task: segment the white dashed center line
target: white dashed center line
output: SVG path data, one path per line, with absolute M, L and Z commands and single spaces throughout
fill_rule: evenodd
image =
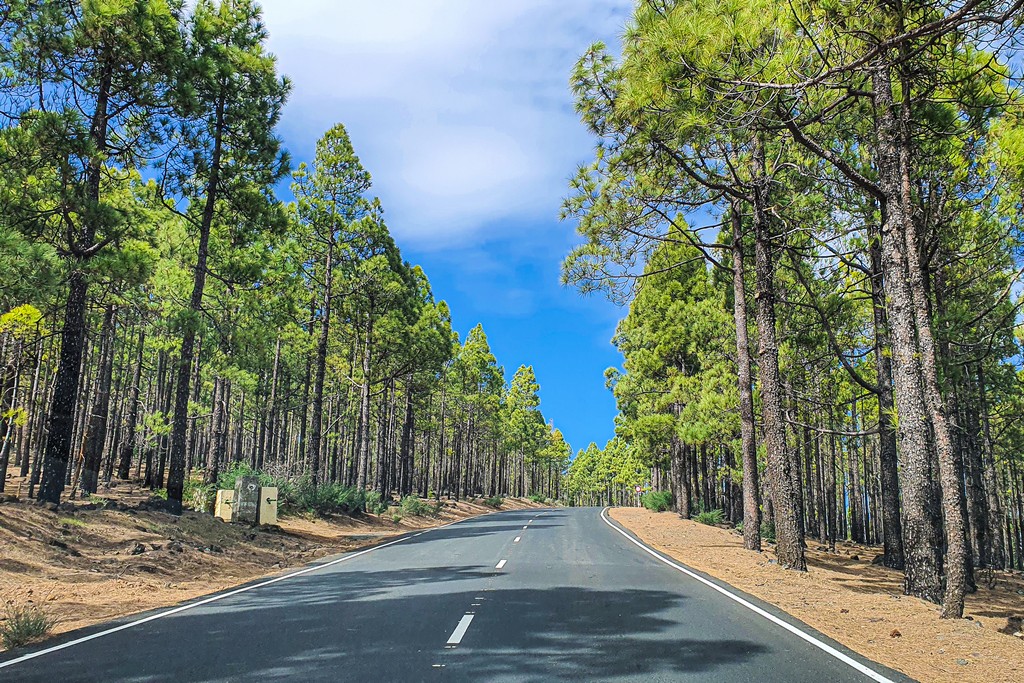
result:
M 461 641 L 468 629 L 474 617 L 472 614 L 465 614 L 462 618 L 449 638 L 447 642 L 448 645 L 458 645 Z
M 520 542 L 521 538 L 522 537 L 517 537 L 514 539 L 514 543 L 516 543 Z
M 502 569 L 505 565 L 507 561 L 506 559 L 501 559 L 497 564 L 495 568 L 498 569 Z

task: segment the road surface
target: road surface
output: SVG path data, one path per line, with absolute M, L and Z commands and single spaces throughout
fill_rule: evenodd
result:
M 403 537 L 369 550 L 342 555 L 272 583 L 260 582 L 179 608 L 144 615 L 69 634 L 27 651 L 0 655 L 0 682 L 298 681 L 450 681 L 523 682 L 688 681 L 827 682 L 908 680 L 857 656 L 752 598 L 733 599 L 728 592 L 661 560 L 608 520 L 600 509 L 510 510 Z

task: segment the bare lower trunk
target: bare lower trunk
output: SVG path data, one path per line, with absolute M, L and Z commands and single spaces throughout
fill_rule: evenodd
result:
M 201 221 L 193 288 L 189 307 L 192 317 L 185 325 L 177 368 L 177 384 L 175 388 L 174 407 L 167 487 L 167 500 L 172 512 L 181 513 L 185 477 L 185 461 L 191 374 L 196 351 L 195 346 L 206 278 L 210 235 L 212 228 L 215 206 L 219 196 L 219 178 L 224 128 L 225 95 L 222 93 L 218 102 L 214 127 L 215 137 L 210 166 L 211 170 L 206 189 L 205 203 Z
M 894 401 L 899 417 L 897 428 L 900 462 L 899 473 L 903 507 L 902 525 L 904 533 L 905 567 L 904 593 L 939 603 L 942 595 L 939 554 L 940 538 L 931 511 L 929 454 L 931 445 L 917 344 L 913 296 L 908 282 L 906 244 L 903 234 L 907 223 L 901 189 L 901 159 L 898 144 L 899 136 L 889 68 L 881 67 L 873 72 L 876 112 L 876 139 L 875 160 L 881 190 L 885 197 L 880 235 L 880 252 L 886 290 L 886 309 L 888 326 L 892 339 L 892 364 L 894 383 Z
M 358 464 L 357 484 L 360 490 L 364 490 L 367 484 L 369 460 L 370 432 L 370 373 L 372 333 L 372 320 L 368 318 L 363 348 L 362 365 L 362 383 L 360 387 L 360 410 L 358 448 L 357 456 Z
M 81 485 L 81 489 L 84 494 L 97 493 L 99 473 L 107 431 L 113 368 L 115 320 L 116 306 L 108 305 L 104 316 L 96 392 L 89 420 L 88 434 Z
M 306 459 L 310 464 L 310 477 L 313 488 L 318 486 L 321 466 L 320 462 L 323 416 L 323 399 L 333 292 L 333 254 L 335 238 L 333 232 L 329 236 L 324 271 L 324 292 L 322 300 L 321 321 L 314 366 L 314 376 L 309 433 L 309 439 L 306 445 Z
M 884 546 L 883 565 L 896 569 L 904 569 L 903 533 L 900 515 L 900 500 L 896 434 L 893 419 L 895 411 L 893 400 L 891 350 L 885 315 L 885 282 L 882 270 L 880 247 L 880 235 L 873 233 L 870 237 L 872 304 L 873 305 L 879 410 L 879 450 Z
M 767 475 L 772 495 L 776 533 L 776 551 L 780 566 L 805 572 L 806 566 L 791 467 L 792 462 L 787 445 L 782 383 L 780 375 L 776 331 L 775 296 L 775 265 L 771 250 L 771 236 L 765 209 L 767 182 L 764 173 L 763 151 L 759 142 L 755 142 L 755 185 L 753 202 L 755 243 L 756 318 L 759 341 L 759 365 L 763 409 L 764 435 L 767 458 Z
M 732 252 L 733 264 L 733 308 L 736 331 L 736 346 L 740 411 L 743 485 L 743 524 L 744 546 L 748 550 L 761 551 L 760 524 L 761 520 L 757 457 L 756 450 L 751 367 L 748 335 L 741 216 L 738 203 L 734 203 L 731 209 L 731 220 L 733 236 Z

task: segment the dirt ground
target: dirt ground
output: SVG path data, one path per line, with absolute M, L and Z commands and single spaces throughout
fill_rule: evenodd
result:
M 1024 638 L 1011 635 L 1021 631 L 1024 614 L 1024 575 L 1014 572 L 995 572 L 988 576 L 978 575 L 979 590 L 967 598 L 964 620 L 939 620 L 937 605 L 902 595 L 902 573 L 870 563 L 881 548 L 841 543 L 834 554 L 812 542 L 807 552 L 808 572 L 800 573 L 779 568 L 771 544 L 760 554 L 743 549 L 741 536 L 732 530 L 698 524 L 669 513 L 656 513 L 640 508 L 616 508 L 609 514 L 648 544 L 691 567 L 711 575 L 776 606 L 851 649 L 922 682 L 974 681 L 1016 683 L 1024 682 Z M 983 584 L 986 577 L 994 582 L 992 589 Z
M 494 510 L 480 503 L 448 501 L 436 517 L 406 517 L 395 523 L 389 515 L 337 516 L 326 519 L 297 516 L 282 517 L 277 527 L 252 528 L 223 522 L 209 515 L 189 511 L 177 517 L 159 509 L 161 502 L 149 501 L 149 491 L 127 483 L 98 493 L 107 503 L 90 500 L 65 502 L 55 511 L 25 500 L 11 501 L 8 497 L 17 494 L 17 483 L 9 479 L 7 493 L 0 495 L 0 620 L 8 605 L 42 605 L 47 614 L 58 619 L 53 635 L 125 615 L 169 605 L 300 566 L 321 557 L 362 547 L 416 529 L 438 526 Z M 501 510 L 538 506 L 525 500 L 505 499 Z

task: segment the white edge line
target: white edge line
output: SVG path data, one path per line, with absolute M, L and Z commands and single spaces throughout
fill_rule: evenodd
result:
M 611 522 L 606 515 L 609 508 L 605 508 L 601 513 L 602 520 L 610 527 L 638 547 L 662 562 L 700 582 L 774 623 L 860 672 L 873 680 L 883 683 L 895 683 L 895 682 L 809 634 L 757 606 L 713 582 L 670 560 L 635 539 Z
M 453 632 L 447 641 L 446 645 L 456 645 L 460 644 L 462 639 L 467 631 L 474 618 L 474 614 L 465 614 L 461 619 Z
M 249 591 L 268 586 L 289 579 L 324 569 L 380 549 L 403 542 L 427 532 L 441 529 L 462 522 L 496 513 L 487 513 L 458 520 L 411 535 L 340 557 L 329 562 L 311 566 L 255 584 L 215 595 L 201 600 L 174 608 L 140 619 L 35 652 L 4 662 L 0 662 L 0 669 L 58 651 L 162 618 L 189 610 Z

